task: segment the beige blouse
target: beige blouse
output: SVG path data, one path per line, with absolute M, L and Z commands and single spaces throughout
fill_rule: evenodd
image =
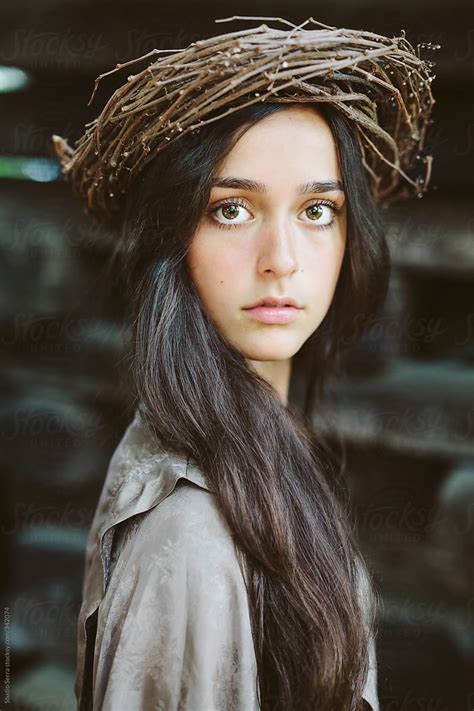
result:
M 77 666 L 75 688 L 79 711 L 254 711 L 259 709 L 256 697 L 256 667 L 245 583 L 245 565 L 224 519 L 218 510 L 215 497 L 199 468 L 189 460 L 160 450 L 148 434 L 138 410 L 111 458 L 105 482 L 89 533 L 86 554 L 83 599 L 78 620 Z M 372 711 L 379 711 L 375 645 L 372 637 L 370 649 L 370 670 L 363 696 Z

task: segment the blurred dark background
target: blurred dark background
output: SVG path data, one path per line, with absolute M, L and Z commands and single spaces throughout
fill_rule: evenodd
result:
M 80 603 L 85 539 L 111 455 L 132 415 L 125 360 L 127 335 L 123 327 L 123 295 L 110 285 L 104 268 L 113 239 L 87 217 L 61 178 L 50 140 L 53 132 L 74 141 L 102 107 L 105 98 L 130 72 L 127 68 L 103 80 L 92 106 L 86 107 L 97 75 L 155 48 L 181 48 L 203 35 L 250 27 L 253 22 L 215 24 L 212 19 L 240 15 L 283 17 L 299 24 L 310 16 L 324 23 L 396 35 L 404 28 L 408 41 L 441 44 L 440 51 L 422 50 L 422 56 L 435 62 L 432 188 L 429 195 L 392 208 L 386 215 L 393 266 L 389 296 L 382 316 L 347 357 L 348 376 L 334 383 L 335 419 L 347 450 L 347 473 L 362 546 L 381 597 L 377 643 L 381 710 L 473 711 L 474 707 L 474 215 L 473 198 L 474 176 L 474 18 L 472 2 L 341 1 L 325 5 L 303 2 L 173 3 L 96 0 L 18 0 L 2 7 L 0 17 L 0 198 L 1 488 L 3 639 L 1 706 L 19 709 L 74 709 L 76 621 Z

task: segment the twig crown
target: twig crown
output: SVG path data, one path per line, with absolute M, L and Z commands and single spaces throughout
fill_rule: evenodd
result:
M 87 211 L 102 222 L 111 223 L 119 216 L 122 202 L 120 198 L 136 175 L 162 150 L 181 137 L 248 105 L 258 102 L 331 102 L 354 122 L 364 164 L 376 202 L 382 205 L 416 194 L 421 197 L 427 190 L 431 174 L 432 156 L 426 154 L 425 145 L 434 99 L 431 90 L 433 62 L 420 58 L 420 48 L 439 49 L 440 45 L 418 43 L 416 53 L 402 29 L 400 37 L 390 38 L 367 31 L 332 27 L 310 18 L 298 26 L 282 18 L 235 16 L 214 21 L 262 20 L 266 22 L 250 29 L 218 35 L 197 41 L 182 49 L 157 49 L 122 64 L 96 78 L 89 104 L 93 101 L 100 79 L 123 68 L 164 53 L 138 73 L 129 75 L 127 81 L 113 93 L 98 116 L 88 124 L 73 148 L 60 136 L 52 135 L 55 150 L 60 159 L 63 174 L 69 177 L 75 192 L 84 200 Z M 267 26 L 269 21 L 283 23 L 292 29 L 280 29 Z M 415 179 L 412 174 L 417 161 L 419 174 Z M 308 25 L 320 27 L 304 29 Z

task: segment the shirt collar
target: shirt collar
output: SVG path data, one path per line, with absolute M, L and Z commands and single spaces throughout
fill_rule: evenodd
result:
M 164 493 L 172 490 L 181 476 L 213 494 L 202 471 L 190 457 L 165 450 L 150 432 L 138 409 L 134 412 L 134 418 L 127 428 L 110 461 L 108 473 L 104 487 L 108 503 L 101 532 L 115 523 L 150 508 L 161 499 Z

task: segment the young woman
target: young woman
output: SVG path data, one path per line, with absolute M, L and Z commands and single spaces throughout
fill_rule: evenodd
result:
M 389 271 L 388 249 L 355 123 L 330 102 L 304 102 L 295 95 L 284 102 L 247 104 L 174 140 L 145 165 L 123 191 L 118 254 L 125 275 L 133 334 L 132 366 L 137 400 L 135 415 L 113 455 L 89 536 L 83 602 L 79 616 L 76 691 L 79 709 L 191 711 L 313 710 L 348 711 L 378 707 L 375 643 L 375 594 L 351 527 L 347 504 L 333 477 L 320 438 L 311 429 L 309 417 L 343 346 L 380 309 L 386 293 Z M 290 400 L 292 378 L 297 372 L 307 377 L 304 405 Z M 90 210 L 107 216 L 110 203 L 94 199 L 97 180 L 86 194 Z

